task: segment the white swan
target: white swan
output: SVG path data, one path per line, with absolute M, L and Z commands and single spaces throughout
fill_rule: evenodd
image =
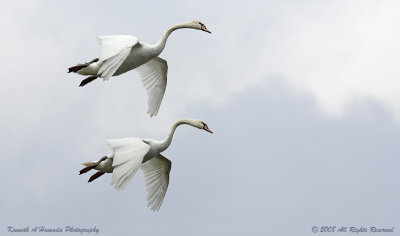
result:
M 69 68 L 68 73 L 73 72 L 83 75 L 91 75 L 82 81 L 80 87 L 100 77 L 107 80 L 113 76 L 117 76 L 135 68 L 139 72 L 148 95 L 148 113 L 151 117 L 156 115 L 158 111 L 166 88 L 167 80 L 167 73 L 168 67 L 166 61 L 158 56 L 163 50 L 166 44 L 167 39 L 172 32 L 178 29 L 185 28 L 190 28 L 200 30 L 211 33 L 204 24 L 198 21 L 194 21 L 186 23 L 178 24 L 173 26 L 166 31 L 160 41 L 154 45 L 150 45 L 140 41 L 137 37 L 126 35 L 100 36 L 97 38 L 100 45 L 100 53 L 99 57 L 87 63 L 77 65 Z
M 170 131 L 167 136 L 163 141 L 159 141 L 150 139 L 130 138 L 106 140 L 110 148 L 110 153 L 99 160 L 94 162 L 83 163 L 86 167 L 80 170 L 80 175 L 94 169 L 99 170 L 95 174 L 91 176 L 88 182 L 90 182 L 106 173 L 112 173 L 112 184 L 116 189 L 121 190 L 127 185 L 139 168 L 141 168 L 143 172 L 146 184 L 148 194 L 147 199 L 148 205 L 154 211 L 158 211 L 162 203 L 168 187 L 169 181 L 169 175 L 171 167 L 171 161 L 160 154 L 168 148 L 171 143 L 174 133 L 177 127 L 182 124 L 187 124 L 200 129 L 213 133 L 203 121 L 190 119 L 182 119 L 175 122 L 172 126 Z

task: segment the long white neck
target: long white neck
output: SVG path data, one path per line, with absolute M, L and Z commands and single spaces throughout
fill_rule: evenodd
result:
M 185 23 L 177 24 L 171 27 L 166 31 L 161 39 L 158 43 L 154 45 L 154 47 L 158 53 L 158 54 L 162 52 L 165 47 L 166 43 L 167 40 L 170 34 L 174 31 L 178 29 L 185 28 L 191 28 L 191 24 L 192 25 L 189 21 L 189 23 Z
M 172 141 L 173 136 L 176 129 L 179 125 L 185 124 L 192 125 L 192 121 L 188 119 L 181 119 L 177 121 L 172 125 L 170 130 L 166 138 L 162 141 L 161 142 L 161 147 L 160 145 L 161 152 L 167 149 L 170 145 Z

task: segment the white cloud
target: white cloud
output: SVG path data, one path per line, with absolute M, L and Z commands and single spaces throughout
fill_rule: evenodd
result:
M 390 2 L 386 1 L 370 2 L 355 3 L 330 4 L 321 9 L 312 9 L 318 12 L 309 11 L 304 8 L 297 12 L 296 19 L 292 17 L 283 27 L 289 31 L 286 35 L 279 35 L 278 40 L 272 42 L 277 49 L 273 51 L 277 54 L 283 53 L 285 56 L 275 60 L 269 58 L 268 73 L 283 75 L 287 80 L 298 88 L 312 93 L 324 111 L 335 116 L 341 116 L 353 101 L 363 97 L 372 97 L 391 110 L 400 121 L 400 66 L 400 8 L 399 2 Z
M 327 115 L 343 115 L 353 101 L 366 97 L 375 99 L 397 115 L 399 110 L 398 57 L 399 25 L 398 3 L 387 1 L 361 1 L 356 4 L 340 1 L 295 3 L 262 1 L 243 4 L 203 2 L 185 4 L 180 2 L 156 3 L 111 2 L 87 3 L 33 2 L 1 2 L 0 16 L 4 38 L 0 37 L 2 71 L 0 91 L 1 127 L 0 138 L 2 142 L 4 165 L 0 165 L 0 172 L 5 180 L 3 208 L 3 224 L 41 224 L 77 222 L 98 224 L 106 231 L 123 231 L 128 234 L 133 221 L 138 226 L 137 232 L 157 231 L 164 227 L 151 228 L 148 222 L 168 225 L 173 230 L 180 232 L 199 226 L 192 223 L 208 220 L 206 225 L 213 226 L 220 219 L 219 229 L 224 230 L 236 220 L 235 230 L 265 231 L 268 226 L 257 221 L 262 218 L 271 219 L 276 227 L 267 230 L 278 232 L 287 224 L 286 213 L 295 209 L 292 219 L 297 225 L 283 235 L 292 235 L 305 227 L 317 215 L 335 222 L 344 216 L 338 205 L 351 212 L 344 223 L 359 223 L 350 221 L 356 219 L 362 223 L 357 210 L 378 201 L 381 205 L 371 209 L 381 209 L 385 220 L 398 218 L 398 209 L 391 208 L 396 202 L 398 180 L 395 168 L 397 162 L 396 129 L 379 108 L 359 105 L 360 114 L 381 114 L 365 120 L 353 116 L 336 122 L 314 113 L 314 104 L 304 91 L 312 94 Z M 133 136 L 162 139 L 174 120 L 184 116 L 204 119 L 216 133 L 212 136 L 187 127 L 179 129 L 171 147 L 165 154 L 174 162 L 170 188 L 162 210 L 156 216 L 145 207 L 145 189 L 140 174 L 130 184 L 125 192 L 117 192 L 110 185 L 109 175 L 88 186 L 87 176 L 77 176 L 81 162 L 97 159 L 108 151 L 103 139 Z M 146 93 L 136 72 L 130 72 L 106 82 L 97 81 L 85 88 L 79 88 L 79 76 L 66 73 L 66 68 L 75 63 L 91 60 L 99 52 L 95 36 L 106 34 L 132 34 L 149 43 L 155 43 L 169 25 L 194 19 L 202 20 L 214 34 L 190 30 L 175 31 L 161 56 L 169 62 L 169 78 L 167 90 L 158 117 L 147 117 Z M 114 203 L 109 215 L 124 214 L 121 222 L 102 217 L 98 204 Z M 345 195 L 339 194 L 340 202 L 321 182 L 335 184 L 338 188 L 351 182 Z M 326 199 L 335 214 L 323 215 L 324 207 L 319 199 Z M 393 194 L 374 195 L 372 186 L 383 192 L 386 185 Z M 265 86 L 267 78 L 281 79 L 282 83 Z M 273 190 L 263 187 L 261 195 L 250 191 L 259 186 L 271 186 Z M 365 185 L 363 201 L 359 201 L 359 184 Z M 27 209 L 38 214 L 35 219 L 23 212 Z M 284 86 L 289 83 L 303 93 L 298 93 Z M 184 217 L 198 210 L 195 219 Z M 335 166 L 325 171 L 327 161 Z M 309 207 L 319 214 L 307 214 Z M 376 214 L 361 214 L 367 218 Z M 246 212 L 237 216 L 233 212 Z M 300 215 L 305 222 L 298 222 Z M 355 202 L 359 207 L 349 206 Z
M 343 117 L 354 103 L 366 98 L 375 100 L 392 112 L 395 118 L 400 121 L 400 39 L 400 3 L 396 1 L 323 1 L 310 1 L 301 3 L 256 3 L 233 6 L 226 10 L 229 14 L 210 20 L 209 27 L 213 32 L 210 38 L 206 37 L 196 41 L 202 52 L 190 51 L 184 52 L 186 57 L 192 56 L 191 60 L 183 60 L 176 55 L 175 45 L 176 41 L 185 40 L 191 42 L 187 35 L 180 35 L 170 41 L 169 49 L 175 52 L 168 54 L 171 64 L 170 77 L 173 82 L 180 79 L 181 86 L 175 84 L 169 88 L 173 96 L 182 95 L 188 104 L 192 104 L 191 100 L 207 100 L 214 103 L 224 103 L 238 92 L 255 85 L 263 83 L 267 77 L 274 76 L 285 80 L 299 90 L 311 93 L 316 100 L 321 110 L 331 117 Z M 192 37 L 202 37 L 193 33 Z
M 62 22 L 60 16 L 68 17 L 71 6 L 39 5 L 24 10 L 22 15 L 6 14 L 4 22 L 13 22 L 14 27 L 6 27 L 6 32 L 18 38 L 2 38 L 2 45 L 6 45 L 1 62 L 6 67 L 3 78 L 12 76 L 14 81 L 2 84 L 2 95 L 20 93 L 20 100 L 23 94 L 32 94 L 32 90 L 43 90 L 54 95 L 68 83 L 77 82 L 74 75 L 54 74 L 71 64 L 91 59 L 97 55 L 96 35 L 119 33 L 132 34 L 149 43 L 157 42 L 166 28 L 174 23 L 195 19 L 201 19 L 213 33 L 211 35 L 191 30 L 176 31 L 172 34 L 162 55 L 169 63 L 169 78 L 167 90 L 159 115 L 170 118 L 175 117 L 196 101 L 203 101 L 215 105 L 226 102 L 238 93 L 264 82 L 267 77 L 275 76 L 287 81 L 297 89 L 311 93 L 326 114 L 337 117 L 343 116 L 353 103 L 365 98 L 374 99 L 388 109 L 400 120 L 400 45 L 400 7 L 397 1 L 361 1 L 357 2 L 337 1 L 324 2 L 310 1 L 306 3 L 261 2 L 231 5 L 227 8 L 225 3 L 208 3 L 206 12 L 204 4 L 171 4 L 179 7 L 182 14 L 172 15 L 161 10 L 166 6 L 142 4 L 142 8 L 166 19 L 155 25 L 154 18 L 141 12 L 129 17 L 129 7 L 125 7 L 119 14 L 112 18 L 98 17 L 97 13 L 106 10 L 100 5 L 93 11 L 87 11 L 83 8 L 74 10 L 76 15 L 85 15 L 88 21 L 84 21 L 82 17 Z M 146 96 L 135 72 L 130 72 L 110 82 L 115 84 L 119 80 L 135 80 L 125 85 L 131 87 L 129 99 L 135 100 L 132 112 L 146 112 Z M 111 103 L 102 96 L 96 96 L 99 107 L 107 105 L 111 112 L 120 112 L 125 105 Z M 11 106 L 15 109 L 38 109 L 36 103 L 29 107 L 17 100 L 16 104 L 6 104 L 3 98 L 3 107 Z M 121 97 L 123 91 L 109 88 L 108 95 Z M 87 99 L 78 90 L 73 101 Z M 110 4 L 109 10 L 122 10 Z M 21 62 L 28 66 L 20 71 Z M 99 93 L 88 88 L 95 96 Z M 143 21 L 152 27 L 144 27 Z M 38 95 L 36 99 L 46 99 Z M 72 76 L 71 81 L 64 81 Z M 96 19 L 95 23 L 89 19 Z

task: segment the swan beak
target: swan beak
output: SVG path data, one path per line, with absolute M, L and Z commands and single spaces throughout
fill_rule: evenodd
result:
M 204 125 L 203 129 L 208 132 L 212 134 L 213 134 L 213 131 L 210 130 L 207 125 Z
M 201 27 L 201 30 L 207 32 L 211 34 L 211 30 L 210 32 L 204 25 Z

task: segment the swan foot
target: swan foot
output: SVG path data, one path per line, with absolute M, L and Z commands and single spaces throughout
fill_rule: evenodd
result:
M 89 171 L 92 169 L 93 169 L 98 166 L 101 162 L 106 160 L 107 158 L 107 156 L 105 156 L 103 157 L 98 161 L 96 162 L 91 162 L 83 163 L 83 165 L 87 166 L 81 170 L 80 169 L 79 175 L 80 175 Z
M 98 78 L 97 76 L 91 76 L 83 80 L 82 81 L 79 86 L 80 87 L 82 87 L 89 83 Z
M 104 172 L 99 171 L 97 172 L 89 178 L 88 182 L 91 182 L 104 174 L 106 173 Z
M 98 61 L 99 59 L 100 58 L 96 58 L 91 61 L 87 63 L 79 64 L 75 66 L 68 68 L 68 73 L 73 72 L 75 73 L 84 68 L 85 68 L 91 64 Z

